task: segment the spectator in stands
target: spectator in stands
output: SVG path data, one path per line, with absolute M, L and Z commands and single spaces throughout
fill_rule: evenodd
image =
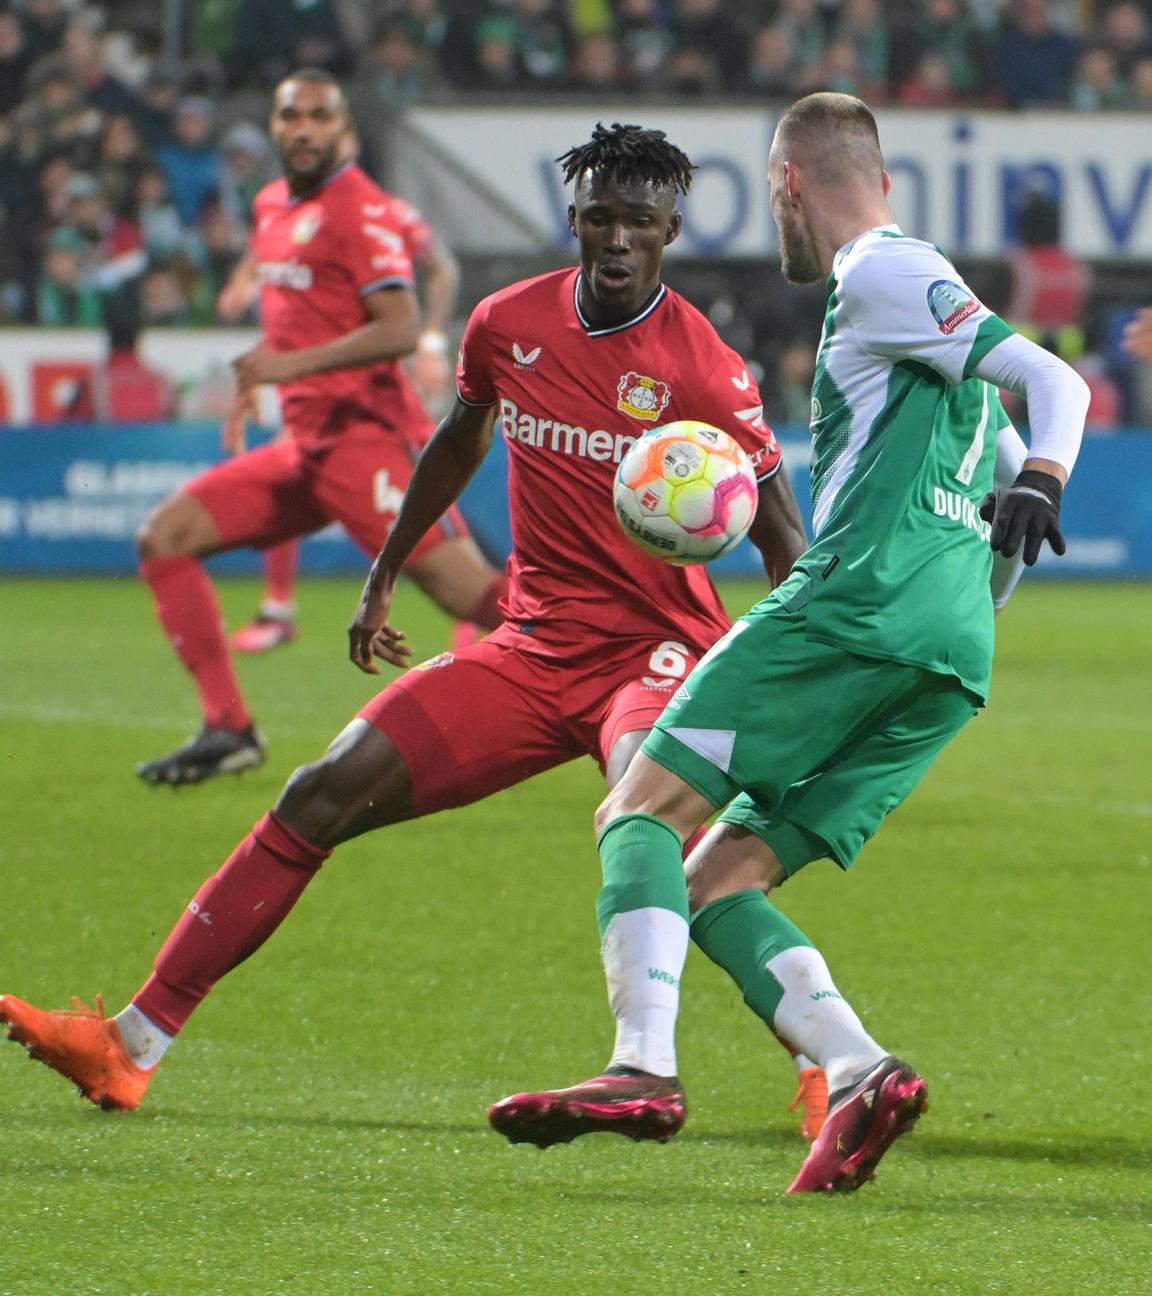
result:
M 511 12 L 515 20 L 517 52 L 522 73 L 529 85 L 560 84 L 566 74 L 570 59 L 570 41 L 565 19 L 557 0 L 512 0 Z
M 163 262 L 186 247 L 187 235 L 171 197 L 165 172 L 157 166 L 150 166 L 141 173 L 134 188 L 134 211 L 146 254 L 150 262 Z
M 743 66 L 746 58 L 746 40 L 729 15 L 723 0 L 674 0 L 672 29 L 678 50 L 694 49 L 706 56 L 710 61 L 718 80 L 724 84 L 729 84 Z
M 179 101 L 174 114 L 172 142 L 157 151 L 157 160 L 166 174 L 172 199 L 184 225 L 194 227 L 207 203 L 217 198 L 220 184 L 220 154 L 214 138 L 215 128 L 215 110 L 210 100 L 200 96 L 189 96 Z
M 485 19 L 475 28 L 475 47 L 474 54 L 478 88 L 511 88 L 517 86 L 521 81 L 517 47 L 517 27 L 513 17 L 503 14 L 496 14 Z
M 619 93 L 634 88 L 635 82 L 627 76 L 616 39 L 611 32 L 604 31 L 583 35 L 577 39 L 571 72 L 571 82 L 574 88 L 581 90 L 594 90 Z
M 1127 105 L 1129 96 L 1127 83 L 1119 74 L 1113 52 L 1105 45 L 1098 44 L 1089 47 L 1081 54 L 1070 90 L 1070 103 L 1072 107 L 1081 110 L 1121 109 Z
M 117 291 L 142 273 L 147 262 L 137 222 L 114 214 L 103 191 L 93 175 L 82 173 L 76 175 L 69 181 L 65 192 L 67 201 L 64 227 L 77 235 L 82 274 L 105 292 Z
M 248 227 L 236 220 L 222 205 L 211 205 L 204 213 L 197 231 L 194 257 L 197 273 L 190 296 L 192 323 L 211 324 L 218 321 L 216 305 L 217 298 L 244 254 L 248 243 Z M 247 319 L 256 318 L 252 310 L 245 313 Z
M 1049 0 L 1012 0 L 999 36 L 997 54 L 1000 95 L 1007 104 L 1014 107 L 1060 104 L 1066 102 L 1069 86 L 1079 52 L 1076 38 L 1057 29 Z
M 810 79 L 805 88 L 812 90 L 823 90 L 854 95 L 860 97 L 866 92 L 863 74 L 860 64 L 856 45 L 850 40 L 835 38 L 826 46 L 823 59 L 810 74 Z
M 785 348 L 778 361 L 771 413 L 774 421 L 798 428 L 807 428 L 811 417 L 811 390 L 816 364 L 816 349 L 810 342 L 796 341 Z
M 256 84 L 265 86 L 277 84 L 295 67 L 320 67 L 341 78 L 352 72 L 353 56 L 334 0 L 312 0 L 289 4 L 281 0 L 239 0 L 234 19 L 234 45 L 228 61 L 230 80 L 233 85 Z
M 674 39 L 661 0 L 617 0 L 615 8 L 615 27 L 625 73 L 635 82 L 644 83 L 652 81 L 661 70 L 674 45 Z
M 748 93 L 786 100 L 794 98 L 799 90 L 795 69 L 795 59 L 790 37 L 784 28 L 775 24 L 766 24 L 756 31 L 750 44 L 748 61 L 743 76 L 743 89 Z
M 171 69 L 156 63 L 148 73 L 140 89 L 140 95 L 134 111 L 135 120 L 148 147 L 154 151 L 172 142 L 172 121 L 179 94 L 179 82 L 176 73 Z
M 0 13 L 0 114 L 6 114 L 21 103 L 25 92 L 25 81 L 33 61 L 33 53 L 28 41 L 19 15 L 11 9 L 2 9 Z
M 137 304 L 133 296 L 119 296 L 108 299 L 105 310 L 105 324 L 108 336 L 108 353 L 80 382 L 65 417 L 70 420 L 124 423 L 157 421 L 171 417 L 174 406 L 174 388 L 166 376 L 148 367 L 137 354 L 137 341 L 140 327 Z
M 910 85 L 900 90 L 901 102 L 940 106 L 948 102 L 973 100 L 984 93 L 985 83 L 982 67 L 988 61 L 984 33 L 972 15 L 966 0 L 928 0 L 923 6 L 917 6 L 906 29 L 892 32 L 894 40 L 901 40 L 911 65 L 907 75 Z M 929 56 L 943 61 L 946 69 L 946 82 L 940 77 L 938 64 L 922 64 Z M 945 84 L 952 99 L 945 99 Z
M 96 164 L 94 173 L 114 212 L 122 216 L 128 215 L 135 207 L 135 189 L 140 176 L 151 164 L 149 156 L 139 131 L 132 117 L 120 114 L 105 117 L 99 140 Z
M 1119 75 L 1127 79 L 1136 62 L 1152 53 L 1148 19 L 1146 8 L 1129 0 L 1122 0 L 1109 6 L 1104 12 L 1100 28 L 1102 42 L 1112 52 Z
M 901 105 L 909 107 L 939 108 L 955 106 L 959 101 L 953 85 L 948 63 L 942 55 L 931 53 L 922 55 L 911 72 L 899 85 L 896 98 Z
M 96 284 L 84 275 L 82 261 L 83 243 L 76 231 L 66 227 L 55 231 L 48 240 L 42 272 L 36 284 L 36 322 L 46 326 L 93 326 L 102 323 L 101 297 Z
M 69 6 L 65 0 L 25 0 L 22 16 L 26 35 L 33 59 L 37 59 L 56 52 L 61 46 L 69 20 Z
M 99 128 L 99 115 L 84 105 L 79 86 L 72 74 L 65 59 L 57 55 L 51 55 L 35 63 L 27 76 L 28 94 L 13 116 L 20 151 L 24 157 L 33 158 L 58 147 L 83 148 Z
M 888 27 L 877 0 L 841 0 L 838 16 L 833 31 L 833 41 L 849 43 L 854 53 L 852 79 L 856 85 L 856 90 L 829 82 L 828 89 L 843 89 L 875 103 L 883 101 L 887 96 L 889 53 Z M 838 63 L 847 71 L 847 60 L 842 56 L 832 63 Z
M 129 114 L 136 109 L 136 97 L 107 70 L 99 30 L 101 19 L 98 9 L 90 8 L 79 11 L 68 23 L 65 29 L 62 45 L 63 55 L 87 105 L 107 114 Z
M 234 125 L 221 140 L 221 162 L 219 191 L 220 205 L 231 220 L 243 229 L 247 228 L 254 198 L 261 188 L 279 174 L 268 138 L 262 129 L 247 121 Z
M 1139 59 L 1133 66 L 1129 82 L 1129 107 L 1136 110 L 1147 111 L 1152 109 L 1152 56 Z
M 35 176 L 35 187 L 29 201 L 29 222 L 34 231 L 34 237 L 39 244 L 44 244 L 53 230 L 66 221 L 68 210 L 68 185 L 77 173 L 67 150 L 58 150 L 43 156 Z
M 141 283 L 139 296 L 141 321 L 146 325 L 161 326 L 185 325 L 190 322 L 192 311 L 190 289 L 195 285 L 195 271 L 186 258 L 178 254 L 166 263 L 155 265 L 146 272 Z
M 667 62 L 663 80 L 674 95 L 687 96 L 714 94 L 718 92 L 722 84 L 721 72 L 713 55 L 707 50 L 696 45 L 686 44 L 675 47 Z
M 434 57 L 419 40 L 411 23 L 403 17 L 390 17 L 378 24 L 364 56 L 353 92 L 356 103 L 369 103 L 378 111 L 380 107 L 399 108 L 428 99 L 442 86 Z
M 798 84 L 808 84 L 823 60 L 827 39 L 827 31 L 816 0 L 781 0 L 773 24 L 785 34 L 793 51 Z

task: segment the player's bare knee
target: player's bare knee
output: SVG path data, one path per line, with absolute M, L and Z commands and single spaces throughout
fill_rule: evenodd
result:
M 342 828 L 356 808 L 347 794 L 341 790 L 339 780 L 326 757 L 316 762 L 297 768 L 290 777 L 275 806 L 275 813 L 307 841 L 316 846 L 327 849 L 343 841 Z

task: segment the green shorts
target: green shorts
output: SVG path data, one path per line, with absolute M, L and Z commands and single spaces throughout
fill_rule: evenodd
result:
M 692 786 L 716 806 L 728 806 L 720 820 L 741 825 L 769 843 L 789 877 L 813 859 L 829 856 L 847 870 L 887 815 L 910 794 L 942 747 L 976 714 L 976 703 L 955 678 L 897 662 L 864 657 L 805 637 L 807 609 L 803 592 L 783 605 L 775 596 L 753 607 L 703 658 L 671 700 L 641 750 Z

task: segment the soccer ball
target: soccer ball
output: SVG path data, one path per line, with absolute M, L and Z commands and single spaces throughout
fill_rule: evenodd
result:
M 622 528 L 642 550 L 676 564 L 705 563 L 732 549 L 746 535 L 755 514 L 758 495 L 751 461 L 737 442 L 725 432 L 701 421 L 684 420 L 651 429 L 632 446 L 619 465 L 614 484 L 614 507 Z

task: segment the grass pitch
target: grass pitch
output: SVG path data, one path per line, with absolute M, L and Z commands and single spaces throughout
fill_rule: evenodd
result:
M 589 823 L 600 785 L 590 762 L 574 764 L 470 809 L 373 835 L 340 850 L 274 940 L 207 1000 L 164 1065 L 141 1112 L 104 1115 L 12 1045 L 0 1047 L 0 1292 L 5 1296 L 303 1296 L 445 1292 L 559 1296 L 724 1293 L 1149 1293 L 1152 1289 L 1149 1066 L 1152 798 L 1149 788 L 1148 588 L 1025 585 L 1003 618 L 992 707 L 956 741 L 847 877 L 820 863 L 785 888 L 781 903 L 825 950 L 838 981 L 878 1038 L 929 1078 L 931 1112 L 883 1163 L 878 1181 L 852 1197 L 789 1199 L 782 1194 L 805 1152 L 786 1108 L 793 1070 L 719 972 L 693 951 L 685 979 L 680 1058 L 692 1112 L 685 1133 L 664 1148 L 601 1135 L 545 1152 L 508 1145 L 486 1127 L 486 1104 L 515 1089 L 571 1083 L 601 1066 L 612 1038 L 596 948 L 593 903 L 599 880 Z M 300 642 L 240 669 L 272 754 L 264 771 L 185 790 L 147 789 L 133 778 L 133 763 L 168 749 L 194 729 L 190 689 L 153 623 L 146 594 L 135 581 L 7 582 L 0 585 L 0 778 L 4 902 L 0 988 L 46 1005 L 103 992 L 111 1012 L 125 1003 L 188 897 L 273 799 L 292 766 L 314 756 L 375 687 L 342 659 L 356 582 L 305 584 Z M 445 646 L 445 626 L 416 595 L 406 595 L 395 613 L 423 654 Z M 222 587 L 234 623 L 254 607 L 255 587 L 240 581 Z M 755 596 L 737 585 L 726 591 L 737 609 Z

